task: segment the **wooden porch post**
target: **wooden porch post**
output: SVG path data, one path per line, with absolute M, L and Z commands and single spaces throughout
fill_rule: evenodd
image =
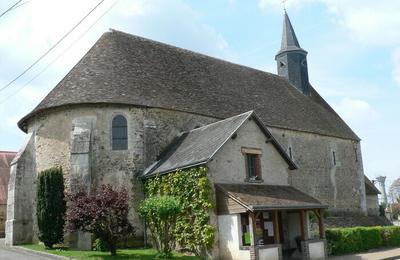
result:
M 301 234 L 300 232 L 301 240 L 304 241 L 305 239 L 305 231 L 304 222 L 305 216 L 305 212 L 304 210 L 300 210 L 300 214 L 299 212 L 300 218 L 300 230 Z
M 316 211 L 318 219 L 319 229 L 319 234 L 321 239 L 324 239 L 325 237 L 325 233 L 324 222 L 323 218 L 322 211 L 321 209 L 317 209 Z
M 274 236 L 274 241 L 275 239 L 274 243 L 276 244 L 278 244 L 282 241 L 280 241 L 279 222 L 278 211 L 276 210 L 274 211 L 273 212 L 273 220 Z
M 249 212 L 249 221 L 250 241 L 250 245 L 253 246 L 255 245 L 255 216 L 254 212 Z
M 249 212 L 249 218 L 250 244 L 250 259 L 253 260 L 257 260 L 258 256 L 257 257 L 257 252 L 255 244 L 255 221 L 255 213 L 253 212 Z

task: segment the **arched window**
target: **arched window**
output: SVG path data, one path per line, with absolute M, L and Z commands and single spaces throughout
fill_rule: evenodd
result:
M 127 125 L 127 121 L 125 117 L 121 115 L 118 115 L 113 118 L 112 123 L 112 149 L 115 150 L 124 150 L 128 149 Z

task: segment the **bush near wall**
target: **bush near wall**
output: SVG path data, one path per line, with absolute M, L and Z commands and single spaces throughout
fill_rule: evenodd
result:
M 39 173 L 38 177 L 37 194 L 37 206 L 36 213 L 39 232 L 38 236 L 40 241 L 42 241 L 47 248 L 52 248 L 54 244 L 63 242 L 66 206 L 66 202 L 64 198 L 64 181 L 62 169 L 61 167 L 53 167 Z
M 376 248 L 400 246 L 400 226 L 380 226 L 376 227 L 365 227 L 343 228 L 337 228 L 326 230 L 326 236 L 329 254 L 333 255 L 337 255 L 349 253 L 355 253 L 365 251 Z
M 213 245 L 215 236 L 215 228 L 210 223 L 210 213 L 214 207 L 212 196 L 212 186 L 207 176 L 208 168 L 201 166 L 182 170 L 159 176 L 146 180 L 144 187 L 147 197 L 160 196 L 166 195 L 175 197 L 179 202 L 182 207 L 182 213 L 177 218 L 175 229 L 176 240 L 181 247 L 198 255 L 205 255 L 207 250 L 211 249 Z

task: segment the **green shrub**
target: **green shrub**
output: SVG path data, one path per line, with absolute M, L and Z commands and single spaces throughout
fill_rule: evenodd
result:
M 180 204 L 178 200 L 171 196 L 156 196 L 145 199 L 140 205 L 138 211 L 141 217 L 145 219 L 151 232 L 152 237 L 156 247 L 159 252 L 158 257 L 161 258 L 172 258 L 172 251 L 175 246 L 175 235 L 174 231 L 176 223 L 177 216 L 181 213 L 182 209 Z
M 180 247 L 190 251 L 198 255 L 205 255 L 207 251 L 212 248 L 215 237 L 215 229 L 210 223 L 210 213 L 214 206 L 212 196 L 212 187 L 207 175 L 208 170 L 207 167 L 200 166 L 182 170 L 148 179 L 145 183 L 145 192 L 147 196 L 167 195 L 176 197 L 182 207 L 182 214 L 178 215 L 175 231 L 176 240 Z
M 384 227 L 384 229 L 382 233 L 382 237 L 384 245 L 387 246 L 397 247 L 400 246 L 400 227 L 396 226 L 387 226 L 389 227 Z
M 329 254 L 336 255 L 350 253 L 355 253 L 365 251 L 376 248 L 387 246 L 400 246 L 400 227 L 394 226 L 386 226 L 382 227 L 364 227 L 344 228 L 340 228 L 330 229 L 326 231 L 326 237 L 328 245 Z
M 110 251 L 110 247 L 105 240 L 104 240 L 100 238 L 96 238 L 93 243 L 93 250 L 96 251 L 105 252 Z
M 384 203 L 383 203 L 379 205 L 379 215 L 381 216 L 385 216 L 385 210 L 387 205 Z
M 54 244 L 63 242 L 65 219 L 66 203 L 64 197 L 64 180 L 61 167 L 54 167 L 40 172 L 38 176 L 37 193 L 37 207 L 36 212 L 39 231 L 39 240 L 42 241 L 47 248 L 52 248 Z

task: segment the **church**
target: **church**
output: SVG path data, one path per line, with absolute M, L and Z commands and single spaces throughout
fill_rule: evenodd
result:
M 281 47 L 276 56 L 278 75 L 240 65 L 115 30 L 104 33 L 88 52 L 40 103 L 37 107 L 18 122 L 19 128 L 27 134 L 25 143 L 11 164 L 7 207 L 6 244 L 13 245 L 37 241 L 37 227 L 35 214 L 36 176 L 41 171 L 58 165 L 63 168 L 67 185 L 71 190 L 77 183 L 97 186 L 104 184 L 127 187 L 132 196 L 130 220 L 135 227 L 137 241 L 144 241 L 144 226 L 135 209 L 143 198 L 142 181 L 158 174 L 168 174 L 177 170 L 203 165 L 208 167 L 216 206 L 210 214 L 210 221 L 217 227 L 215 246 L 210 254 L 213 259 L 284 259 L 286 251 L 297 248 L 300 237 L 303 259 L 318 259 L 326 256 L 324 233 L 323 210 L 333 214 L 351 214 L 364 217 L 378 215 L 377 189 L 364 175 L 360 139 L 309 83 L 307 51 L 301 48 L 287 13 L 285 12 Z M 309 212 L 316 214 L 319 227 L 317 238 L 311 239 Z M 75 242 L 77 247 L 89 247 L 87 238 L 78 235 Z

